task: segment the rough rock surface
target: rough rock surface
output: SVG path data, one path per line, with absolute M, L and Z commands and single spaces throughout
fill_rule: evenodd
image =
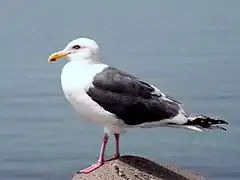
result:
M 194 173 L 178 169 L 178 168 L 173 165 L 168 164 L 160 165 L 141 157 L 133 156 L 127 155 L 129 156 L 121 156 L 119 159 L 105 163 L 103 166 L 89 174 L 82 174 L 76 173 L 72 180 L 204 180 L 204 178 Z

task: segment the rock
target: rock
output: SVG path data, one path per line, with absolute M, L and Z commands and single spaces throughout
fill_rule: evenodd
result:
M 173 165 L 167 164 L 161 165 L 141 157 L 126 155 L 128 156 L 121 156 L 119 159 L 107 162 L 101 167 L 94 171 L 88 174 L 84 174 L 76 173 L 72 180 L 204 180 L 204 178 L 194 173 L 182 170 L 181 170 Z

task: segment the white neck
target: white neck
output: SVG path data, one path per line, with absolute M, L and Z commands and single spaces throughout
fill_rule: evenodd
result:
M 73 54 L 69 57 L 67 58 L 71 61 L 77 62 L 81 62 L 91 64 L 97 64 L 101 63 L 101 62 L 100 58 L 99 53 L 94 53 L 90 54 L 90 53 L 86 51 L 87 52 L 84 52 Z
M 61 74 L 61 81 L 63 89 L 67 90 L 68 89 L 77 89 L 86 87 L 92 80 L 96 73 L 101 72 L 107 65 L 99 63 L 99 60 L 97 64 L 93 61 L 88 59 L 89 60 L 84 59 L 80 59 L 75 61 L 74 60 L 67 63 L 63 68 Z
M 101 62 L 99 54 L 92 54 L 91 59 L 88 59 L 89 63 L 92 64 L 97 64 L 101 63 Z

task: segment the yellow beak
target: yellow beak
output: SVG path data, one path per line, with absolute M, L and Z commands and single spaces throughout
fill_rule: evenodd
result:
M 48 59 L 48 62 L 54 62 L 61 59 L 62 58 L 68 55 L 69 53 L 70 55 L 70 52 L 66 52 L 60 51 L 58 52 L 56 52 L 50 55 Z

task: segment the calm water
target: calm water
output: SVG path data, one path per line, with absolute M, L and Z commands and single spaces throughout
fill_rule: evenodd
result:
M 98 126 L 90 124 L 77 116 L 65 100 L 60 85 L 60 72 L 65 62 L 61 61 L 53 65 L 46 63 L 49 54 L 64 47 L 71 40 L 81 36 L 87 36 L 93 38 L 100 44 L 102 56 L 107 63 L 134 74 L 154 84 L 164 91 L 184 102 L 187 111 L 195 113 L 203 113 L 220 117 L 229 121 L 228 132 L 224 133 L 217 132 L 197 133 L 173 129 L 150 129 L 146 130 L 136 129 L 131 130 L 121 138 L 121 149 L 123 154 L 136 154 L 163 163 L 174 163 L 181 167 L 200 173 L 208 179 L 223 180 L 231 180 L 240 179 L 240 143 L 240 125 L 238 117 L 240 101 L 240 65 L 239 61 L 240 51 L 240 20 L 239 1 L 204 0 L 200 1 L 129 1 L 113 2 L 109 0 L 104 2 L 96 1 L 32 1 L 24 0 L 20 1 L 0 1 L 0 52 L 1 56 L 0 77 L 1 82 L 0 97 L 0 180 L 70 180 L 73 173 L 95 161 L 98 155 L 103 129 Z M 113 149 L 113 141 L 108 146 L 107 154 L 111 156 Z

